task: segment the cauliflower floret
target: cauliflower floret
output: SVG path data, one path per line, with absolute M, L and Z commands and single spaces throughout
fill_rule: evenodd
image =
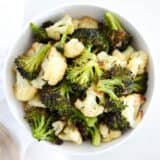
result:
M 110 69 L 114 66 L 115 62 L 115 58 L 114 58 L 106 53 L 107 52 L 101 51 L 103 52 L 98 53 L 97 57 L 98 63 L 101 69 L 105 70 L 109 70 Z
M 82 42 L 81 42 L 77 39 L 74 38 L 72 39 L 64 45 L 64 56 L 68 58 L 73 58 L 79 56 L 82 52 L 84 48 L 84 46 Z
M 32 86 L 29 82 L 29 81 L 25 79 L 21 76 L 19 72 L 16 72 L 16 82 L 14 86 L 14 93 L 17 99 L 21 101 L 28 101 L 32 99 L 35 95 L 37 93 L 37 89 Z
M 122 52 L 125 56 L 127 61 L 128 61 L 130 57 L 135 51 L 133 47 L 131 46 L 129 46 L 126 50 Z
M 46 106 L 41 102 L 40 97 L 37 93 L 37 95 L 27 103 L 29 104 L 27 105 L 37 107 L 46 108 Z
M 57 135 L 63 130 L 65 126 L 65 122 L 63 121 L 57 120 L 59 121 L 54 121 L 56 122 L 52 123 L 52 126 L 55 132 L 55 135 Z
M 148 62 L 148 56 L 145 52 L 141 51 L 136 51 L 138 52 L 134 52 L 130 57 L 130 60 L 128 66 L 127 64 L 128 69 L 130 69 L 135 76 L 138 75 L 143 74 L 146 70 Z
M 123 133 L 119 130 L 112 130 L 107 127 L 108 126 L 104 124 L 100 124 L 99 127 L 100 133 L 102 137 L 102 141 L 105 142 L 109 142 L 113 140 L 114 139 L 119 138 L 122 134 Z
M 94 91 L 93 88 L 94 87 L 90 87 L 87 91 L 86 93 L 86 97 L 83 101 L 79 99 L 76 100 L 75 104 L 76 108 L 80 110 L 86 117 L 95 117 L 103 113 L 104 109 L 105 108 L 101 105 L 97 103 L 96 98 L 99 98 L 100 101 L 103 101 L 104 96 L 103 93 L 99 93 Z
M 86 16 L 85 16 L 81 18 L 78 26 L 80 28 L 98 28 L 98 22 L 94 19 L 90 17 Z
M 60 35 L 66 33 L 67 31 L 67 34 L 72 34 L 74 31 L 74 26 L 72 20 L 72 19 L 69 15 L 65 15 L 64 17 L 53 25 L 48 27 L 47 29 L 46 27 L 46 30 L 48 37 L 52 38 L 56 40 L 59 40 L 60 39 Z
M 56 85 L 58 82 L 62 80 L 66 71 L 67 67 L 67 65 L 65 57 L 57 51 L 55 47 L 52 47 L 49 53 L 47 58 L 46 58 L 42 64 L 42 69 L 44 73 L 42 77 L 44 80 L 48 81 L 48 84 L 52 85 Z
M 139 110 L 142 105 L 143 103 L 144 105 L 145 100 L 144 96 L 143 96 L 139 94 L 131 94 L 133 95 L 129 95 L 125 97 L 121 97 L 120 99 L 124 102 L 124 104 L 128 106 L 123 110 L 122 111 L 122 116 L 124 116 L 127 120 L 132 128 L 135 128 L 137 123 L 138 122 L 136 122 Z
M 127 63 L 127 59 L 125 55 L 126 54 L 124 54 L 121 52 L 117 50 L 114 50 L 112 54 L 113 59 L 115 59 L 115 64 L 118 65 L 123 66 L 121 67 L 126 67 Z
M 63 140 L 75 142 L 77 144 L 82 144 L 82 137 L 80 133 L 77 128 L 71 125 L 70 125 L 66 127 L 65 127 L 63 131 L 64 132 L 61 132 L 58 136 L 59 138 Z
M 112 53 L 112 55 L 108 55 L 107 53 L 103 51 L 99 53 L 98 53 L 97 57 L 99 66 L 103 69 L 105 70 L 109 70 L 110 69 L 114 66 L 116 65 L 120 65 L 122 67 L 127 67 L 127 66 L 129 59 L 133 52 L 134 51 L 132 47 L 128 47 L 127 50 L 123 51 L 125 52 L 121 52 L 118 50 L 114 50 Z
M 111 139 L 111 140 L 119 138 L 122 134 L 123 133 L 119 130 L 110 130 L 109 134 Z
M 38 89 L 42 89 L 42 88 L 46 83 L 42 78 L 42 72 L 40 72 L 39 76 L 35 79 L 31 81 L 32 86 Z
M 37 53 L 40 48 L 43 47 L 43 44 L 38 42 L 35 42 L 31 45 L 33 46 L 29 49 L 28 50 L 26 54 L 27 56 L 31 56 L 36 53 Z
M 99 125 L 99 130 L 102 137 L 103 138 L 105 138 L 109 136 L 109 128 L 106 126 L 108 125 L 102 124 Z

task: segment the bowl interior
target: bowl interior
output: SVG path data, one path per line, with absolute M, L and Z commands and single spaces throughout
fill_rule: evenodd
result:
M 30 132 L 28 125 L 24 119 L 24 115 L 22 107 L 22 104 L 15 99 L 12 88 L 15 81 L 15 77 L 12 72 L 12 68 L 14 61 L 15 57 L 23 53 L 26 49 L 30 47 L 32 41 L 31 37 L 32 37 L 30 28 L 28 23 L 27 25 L 23 30 L 18 38 L 13 45 L 9 53 L 9 55 L 6 61 L 5 66 L 4 75 L 5 73 L 4 84 L 5 94 L 10 107 L 11 111 L 17 120 L 20 124 L 25 127 L 25 130 Z M 33 22 L 39 25 L 42 23 L 47 20 L 57 20 L 62 17 L 66 13 L 74 17 L 90 16 L 97 19 L 97 20 L 102 21 L 103 19 L 103 15 L 106 10 L 106 9 L 100 7 L 89 5 L 70 5 L 72 6 L 67 6 L 51 10 L 33 20 Z M 128 131 L 128 132 L 118 139 L 106 144 L 103 144 L 99 147 L 92 147 L 89 143 L 85 143 L 82 145 L 77 145 L 70 143 L 65 143 L 62 145 L 60 147 L 49 143 L 47 144 L 53 146 L 53 148 L 59 148 L 74 153 L 84 154 L 95 153 L 103 151 L 107 149 L 109 149 L 125 139 L 134 131 L 132 129 Z M 137 49 L 141 49 L 149 53 L 149 51 L 147 46 L 144 40 L 137 30 L 126 20 L 120 16 L 118 15 L 117 15 L 119 18 L 121 22 L 134 37 L 134 41 L 133 44 Z M 149 106 L 149 104 L 151 99 L 154 80 L 154 76 L 153 73 L 154 73 L 152 61 L 151 54 L 149 54 L 150 59 L 149 68 L 148 66 L 149 73 L 148 90 L 146 94 L 147 100 L 143 108 L 144 112 L 144 116 Z

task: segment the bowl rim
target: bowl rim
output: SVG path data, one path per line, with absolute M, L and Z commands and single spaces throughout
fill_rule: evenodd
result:
M 153 75 L 152 82 L 152 87 L 153 85 L 151 92 L 149 99 L 150 99 L 147 106 L 148 106 L 144 115 L 141 121 L 127 136 L 122 138 L 120 141 L 113 145 L 97 151 L 91 152 L 86 152 L 82 153 L 63 149 L 63 148 L 57 146 L 49 143 L 50 142 L 45 141 L 46 144 L 52 145 L 53 148 L 74 155 L 84 156 L 89 155 L 94 155 L 103 153 L 115 148 L 121 144 L 126 142 L 131 136 L 135 135 L 136 131 L 142 127 L 142 125 L 148 114 L 150 109 L 151 109 L 150 105 L 151 105 L 154 93 L 155 83 L 155 71 L 154 66 L 153 59 L 151 55 L 151 51 L 149 46 L 145 39 L 144 40 L 144 35 L 138 30 L 137 26 L 133 25 L 130 20 L 129 20 L 125 17 L 120 15 L 119 11 L 115 11 L 112 7 L 105 7 L 100 4 L 94 4 L 86 2 L 87 3 L 79 2 L 74 3 L 76 2 L 72 3 L 65 3 L 52 9 L 48 9 L 44 11 L 36 16 L 32 18 L 28 21 L 25 24 L 22 28 L 20 33 L 19 33 L 17 37 L 11 45 L 8 52 L 7 57 L 5 58 L 3 70 L 4 75 L 5 75 L 3 79 L 4 93 L 5 98 L 9 107 L 9 109 L 18 123 L 23 127 L 26 133 L 28 132 L 31 137 L 31 141 L 33 142 L 34 140 L 26 126 L 17 116 L 11 106 L 14 105 L 15 105 L 11 100 L 10 102 L 10 97 L 7 90 L 7 77 L 5 73 L 7 73 L 7 67 L 9 59 L 12 54 L 11 54 L 14 47 L 17 43 L 17 42 L 21 37 L 23 33 L 27 30 L 29 22 L 39 21 L 40 20 L 44 17 L 51 16 L 55 10 L 57 11 L 64 8 L 71 7 L 83 6 L 94 7 L 105 10 L 111 11 L 115 13 L 119 16 L 123 18 L 127 23 L 131 25 L 133 29 L 137 32 L 143 41 L 147 48 L 146 48 L 149 53 L 149 58 L 151 67 L 153 72 L 152 75 Z

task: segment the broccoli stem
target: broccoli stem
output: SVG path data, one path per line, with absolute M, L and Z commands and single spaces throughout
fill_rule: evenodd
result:
M 95 117 L 85 117 L 85 121 L 88 127 L 94 127 L 96 122 L 97 122 L 97 118 Z
M 40 28 L 33 23 L 31 22 L 30 24 L 31 28 L 36 35 L 38 35 L 43 39 L 47 39 L 48 37 L 48 36 L 44 29 Z
M 46 45 L 39 50 L 34 56 L 33 58 L 36 63 L 33 64 L 36 64 L 38 67 L 41 62 L 42 62 L 50 48 L 52 47 L 50 46 L 52 45 L 48 44 Z M 37 67 L 36 66 L 36 68 L 37 68 Z
M 99 146 L 101 142 L 101 139 L 99 131 L 97 128 L 98 127 L 91 127 L 93 128 L 89 128 L 89 130 L 91 134 L 92 140 L 91 141 L 92 145 L 97 146 Z
M 111 30 L 115 30 L 124 31 L 124 29 L 121 24 L 117 17 L 112 13 L 111 12 L 107 12 L 104 14 L 104 18 L 106 23 L 109 27 Z

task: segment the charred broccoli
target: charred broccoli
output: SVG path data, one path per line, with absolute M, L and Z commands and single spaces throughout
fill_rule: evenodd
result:
M 58 84 L 58 85 L 53 87 L 53 91 L 58 93 L 63 97 L 69 100 L 71 95 L 73 92 L 72 88 L 68 81 L 64 80 L 63 81 Z
M 60 115 L 65 117 L 64 118 L 68 117 L 71 113 L 71 111 L 73 107 L 72 107 L 68 98 L 69 94 L 67 90 L 64 89 L 66 88 L 61 88 L 61 86 L 56 87 L 50 86 L 44 86 L 42 90 L 40 92 L 40 98 L 43 104 L 52 112 L 56 112 Z
M 96 146 L 100 145 L 101 139 L 99 131 L 96 126 L 97 120 L 97 118 L 95 117 L 86 117 L 79 111 L 75 109 L 71 117 L 70 116 L 70 121 L 77 126 L 82 135 L 83 139 L 86 140 L 90 137 L 91 137 L 91 143 Z
M 125 30 L 118 19 L 114 14 L 110 12 L 106 12 L 104 16 L 105 21 L 107 26 L 108 26 L 109 30 L 110 30 L 108 34 L 108 38 L 110 46 L 110 49 L 111 51 L 115 49 L 119 49 L 121 51 L 125 50 L 131 42 L 132 38 L 130 34 L 126 31 Z
M 36 26 L 34 23 L 30 23 L 30 26 L 33 32 L 34 32 L 34 36 L 37 41 L 44 42 L 45 44 L 45 42 L 49 41 L 49 38 L 44 28 Z
M 67 71 L 67 75 L 66 77 L 69 82 L 75 84 L 77 84 L 83 88 L 84 88 L 88 87 L 91 82 L 98 79 L 101 76 L 102 72 L 98 65 L 96 55 L 92 53 L 91 52 L 91 47 L 89 47 L 85 49 L 81 56 L 74 60 L 73 61 L 73 62 L 69 67 Z
M 38 75 L 40 71 L 40 66 L 43 60 L 51 47 L 51 45 L 49 44 L 45 45 L 42 45 L 42 47 L 40 47 L 36 53 L 34 53 L 31 55 L 23 55 L 16 58 L 15 61 L 16 67 L 17 69 L 24 78 L 31 80 L 35 79 Z
M 133 93 L 140 93 L 144 94 L 146 92 L 147 86 L 148 75 L 149 74 L 145 73 L 141 75 L 139 75 L 135 77 L 132 73 L 131 71 L 126 68 L 118 66 L 114 66 L 116 67 L 111 68 L 108 72 L 103 75 L 105 79 L 106 78 L 113 79 L 117 78 L 122 80 L 123 85 L 120 86 L 115 89 L 115 93 L 118 95 L 127 95 Z
M 97 85 L 98 92 L 99 91 L 101 91 L 107 94 L 108 95 L 108 99 L 106 99 L 105 108 L 110 111 L 110 110 L 115 112 L 123 109 L 126 107 L 116 94 L 116 92 L 115 92 L 118 86 L 119 87 L 123 87 L 123 83 L 121 79 L 115 78 L 114 79 L 110 79 L 100 80 L 99 81 Z
M 117 87 L 120 86 L 120 87 L 123 86 L 123 83 L 121 79 L 115 78 L 113 79 L 109 79 L 99 80 L 98 85 L 97 83 L 97 87 L 98 91 L 101 91 L 106 93 L 106 95 L 107 93 L 109 97 L 114 100 L 118 100 L 118 98 L 114 91 L 116 87 L 117 85 Z
M 102 115 L 100 115 L 98 119 L 100 123 L 105 123 L 110 129 L 117 130 L 122 130 L 120 131 L 124 132 L 128 129 L 130 128 L 129 124 L 125 117 L 122 116 L 121 112 L 111 112 L 113 111 L 105 113 Z
M 145 73 L 144 74 L 136 76 L 135 78 L 134 76 L 130 82 L 129 81 L 127 82 L 126 80 L 125 87 L 123 93 L 124 94 L 138 93 L 145 94 L 145 93 L 147 89 L 147 85 L 148 75 L 149 74 Z
M 100 31 L 102 30 L 90 28 L 80 28 L 76 30 L 75 31 L 72 36 L 75 38 L 77 38 L 85 44 L 91 45 L 92 43 L 93 47 L 103 50 L 104 50 L 108 52 L 109 50 L 109 44 L 107 38 L 103 32 Z
M 51 126 L 52 122 L 52 121 L 51 117 L 49 117 L 46 111 L 47 110 L 41 109 L 39 109 L 35 108 L 31 110 L 26 113 L 25 118 L 29 123 L 31 128 L 33 137 L 37 139 L 39 141 L 41 140 L 45 140 L 49 141 L 54 142 L 55 138 L 54 131 Z

